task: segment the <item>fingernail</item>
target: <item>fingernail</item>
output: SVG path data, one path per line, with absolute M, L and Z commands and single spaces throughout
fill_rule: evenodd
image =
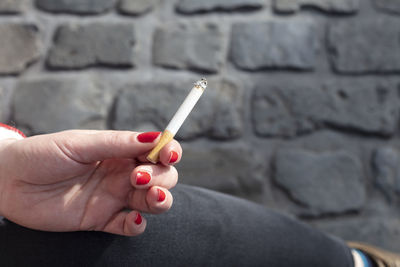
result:
M 157 189 L 158 193 L 158 202 L 163 202 L 165 200 L 166 196 L 165 192 L 163 190 L 159 189 Z
M 143 171 L 138 171 L 136 175 L 136 184 L 139 185 L 143 185 L 148 184 L 151 179 L 151 175 L 147 172 Z
M 160 132 L 144 132 L 146 133 L 142 133 L 137 136 L 138 141 L 142 143 L 152 143 L 160 134 Z
M 140 213 L 137 213 L 137 214 L 136 218 L 134 222 L 136 223 L 134 224 L 140 225 L 142 222 L 142 217 Z
M 175 163 L 178 159 L 179 156 L 177 152 L 173 151 L 170 152 L 169 164 L 171 164 Z

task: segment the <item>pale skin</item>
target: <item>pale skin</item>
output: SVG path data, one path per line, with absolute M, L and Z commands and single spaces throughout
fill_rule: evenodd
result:
M 182 149 L 178 142 L 174 140 L 167 144 L 160 153 L 160 163 L 155 165 L 147 162 L 146 156 L 156 144 L 160 137 L 149 143 L 140 142 L 137 137 L 140 133 L 124 131 L 95 131 L 73 130 L 53 134 L 30 137 L 22 140 L 8 139 L 0 140 L 0 214 L 13 222 L 32 229 L 48 231 L 80 231 L 93 230 L 128 236 L 135 236 L 144 232 L 147 223 L 145 218 L 137 225 L 138 212 L 158 214 L 165 212 L 172 206 L 173 198 L 169 190 L 176 185 L 178 177 L 177 169 L 169 164 L 172 150 L 178 154 L 178 159 L 175 163 L 179 162 L 182 154 Z M 137 185 L 137 171 L 143 171 L 150 174 L 151 178 L 148 184 Z M 158 188 L 165 193 L 165 199 L 160 201 Z

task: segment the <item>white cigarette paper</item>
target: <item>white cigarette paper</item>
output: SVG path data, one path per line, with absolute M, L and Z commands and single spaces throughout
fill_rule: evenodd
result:
M 173 139 L 176 134 L 198 101 L 205 90 L 207 86 L 207 80 L 204 78 L 196 82 L 194 86 L 169 123 L 163 133 L 158 144 L 156 146 L 150 153 L 147 158 L 151 163 L 157 163 L 159 156 L 159 154 L 162 148 L 166 144 Z

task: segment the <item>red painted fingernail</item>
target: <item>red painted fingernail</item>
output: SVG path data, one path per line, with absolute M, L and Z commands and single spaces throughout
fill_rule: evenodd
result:
M 143 185 L 148 184 L 151 178 L 150 174 L 147 172 L 142 171 L 138 171 L 136 175 L 136 184 L 139 185 Z
M 173 151 L 170 152 L 169 164 L 171 164 L 175 163 L 178 159 L 179 156 L 177 152 Z
M 165 200 L 166 196 L 165 192 L 163 190 L 159 189 L 157 189 L 158 193 L 158 202 L 161 202 Z
M 144 132 L 146 133 L 142 133 L 137 136 L 138 141 L 142 143 L 151 143 L 159 136 L 161 132 Z
M 142 222 L 142 217 L 140 213 L 137 213 L 137 216 L 134 222 L 138 225 L 140 225 Z

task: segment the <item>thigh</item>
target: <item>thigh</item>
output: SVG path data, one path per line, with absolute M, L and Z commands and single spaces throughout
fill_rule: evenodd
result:
M 148 220 L 148 225 L 145 233 L 137 237 L 124 237 L 98 232 L 81 232 L 57 233 L 36 231 L 19 226 L 5 219 L 0 226 L 0 262 L 6 266 L 154 266 L 273 266 L 325 266 L 352 266 L 352 258 L 348 247 L 341 241 L 318 231 L 298 221 L 247 201 L 207 190 L 183 185 L 179 185 L 173 190 L 174 204 L 170 211 L 161 215 L 145 215 Z

